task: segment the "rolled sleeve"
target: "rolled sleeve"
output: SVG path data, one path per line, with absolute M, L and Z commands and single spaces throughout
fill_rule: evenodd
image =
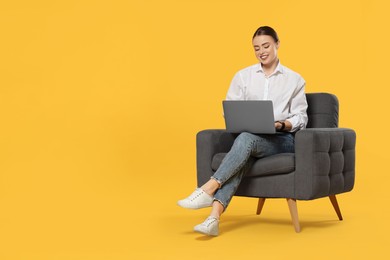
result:
M 292 128 L 289 132 L 295 132 L 306 127 L 308 121 L 307 110 L 308 105 L 307 104 L 305 92 L 305 82 L 301 77 L 301 79 L 298 86 L 296 91 L 291 99 L 289 117 L 286 119 L 292 124 Z

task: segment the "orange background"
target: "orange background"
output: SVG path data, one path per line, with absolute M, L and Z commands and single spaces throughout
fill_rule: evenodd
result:
M 388 2 L 376 0 L 346 1 L 235 1 L 176 0 L 90 1 L 27 1 L 19 0 L 0 3 L 0 237 L 0 259 L 7 259 L 198 259 L 203 256 L 226 258 L 264 257 L 273 259 L 338 258 L 385 256 L 390 227 L 388 223 L 390 198 L 387 191 L 390 179 L 386 165 L 389 142 L 385 135 L 388 128 L 388 62 L 390 58 L 388 28 L 390 22 Z M 279 56 L 283 64 L 300 73 L 307 82 L 306 92 L 330 92 L 338 96 L 340 103 L 340 126 L 354 128 L 357 136 L 356 187 L 351 193 L 339 196 L 339 202 L 345 221 L 339 222 L 327 199 L 298 203 L 302 232 L 295 235 L 285 201 L 276 199 L 266 203 L 261 217 L 255 215 L 256 199 L 235 198 L 221 221 L 221 236 L 211 239 L 193 233 L 191 228 L 207 216 L 208 210 L 186 211 L 176 206 L 176 201 L 191 192 L 195 186 L 195 135 L 200 130 L 208 128 L 223 128 L 221 102 L 236 71 L 257 62 L 251 46 L 251 35 L 260 25 L 270 25 L 278 31 L 281 42 Z

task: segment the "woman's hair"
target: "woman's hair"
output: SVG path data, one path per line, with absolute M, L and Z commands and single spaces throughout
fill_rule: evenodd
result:
M 263 35 L 267 35 L 272 37 L 276 43 L 277 41 L 278 43 L 279 39 L 278 36 L 275 30 L 272 28 L 268 26 L 261 26 L 263 27 L 259 27 L 254 34 L 252 40 L 257 36 Z

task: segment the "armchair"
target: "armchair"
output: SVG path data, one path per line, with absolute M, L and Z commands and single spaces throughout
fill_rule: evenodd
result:
M 306 94 L 308 105 L 308 123 L 307 128 L 299 131 L 295 134 L 295 153 L 283 153 L 259 159 L 255 162 L 243 179 L 235 194 L 237 196 L 255 197 L 259 198 L 256 214 L 260 214 L 266 198 L 283 198 L 287 200 L 293 224 L 296 232 L 301 230 L 298 217 L 297 200 L 312 200 L 323 197 L 329 197 L 339 219 L 342 220 L 342 215 L 335 195 L 353 190 L 355 173 L 355 149 L 356 135 L 353 129 L 338 128 L 338 112 L 339 106 L 337 97 L 331 94 L 323 93 L 311 93 Z M 202 130 L 197 135 L 197 180 L 199 188 L 209 179 L 218 168 L 226 154 L 230 149 L 237 135 L 221 130 Z

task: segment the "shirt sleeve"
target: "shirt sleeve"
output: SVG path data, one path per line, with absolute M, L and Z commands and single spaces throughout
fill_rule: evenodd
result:
M 295 132 L 306 127 L 308 121 L 307 110 L 308 105 L 307 104 L 305 92 L 305 82 L 302 77 L 299 80 L 298 86 L 291 99 L 289 116 L 287 119 L 292 125 L 292 130 L 291 128 L 290 132 Z
M 237 72 L 233 78 L 226 96 L 226 100 L 245 100 L 245 87 L 244 82 L 242 78 L 242 76 L 240 72 Z

